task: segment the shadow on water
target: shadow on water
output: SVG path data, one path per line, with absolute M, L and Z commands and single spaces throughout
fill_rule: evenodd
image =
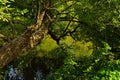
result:
M 56 69 L 60 68 L 61 65 L 63 65 L 63 61 L 65 57 L 65 55 L 63 51 L 64 50 L 61 50 L 57 48 L 55 49 L 50 52 L 49 51 L 50 55 L 46 55 L 42 57 L 37 57 L 39 56 L 33 57 L 30 61 L 30 62 L 26 68 L 25 66 L 22 70 L 15 66 L 14 67 L 14 63 L 16 64 L 16 62 L 11 63 L 13 64 L 12 65 L 10 64 L 7 69 L 4 75 L 4 77 L 5 79 L 3 80 L 45 80 L 52 76 L 52 75 L 55 71 Z
M 59 59 L 55 58 L 49 58 L 45 57 L 41 58 L 35 58 L 37 57 L 33 58 L 29 66 L 23 69 L 24 70 L 20 70 L 20 69 L 15 67 L 12 65 L 9 66 L 7 71 L 4 76 L 5 80 L 46 80 L 46 76 L 47 78 L 50 77 L 51 77 L 55 70 L 59 68 L 63 63 L 63 61 Z M 61 59 L 63 59 L 62 57 Z
M 6 80 L 45 80 L 43 77 L 43 74 L 41 70 L 37 70 L 37 71 L 33 73 L 35 74 L 30 74 L 32 72 L 28 72 L 30 71 L 32 70 L 28 70 L 27 74 L 28 73 L 27 75 L 24 74 L 26 73 L 23 72 L 25 71 L 22 71 L 17 68 L 13 68 L 13 67 L 11 64 L 8 69 L 8 72 L 5 73 L 4 78 Z M 24 76 L 27 76 L 27 78 L 27 79 L 24 78 L 26 77 Z M 28 76 L 28 75 L 29 75 L 30 76 Z

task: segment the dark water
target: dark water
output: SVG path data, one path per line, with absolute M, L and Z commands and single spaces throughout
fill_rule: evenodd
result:
M 25 80 L 23 74 L 23 73 L 20 69 L 16 68 L 13 68 L 12 64 L 11 66 L 9 66 L 8 70 L 5 74 L 4 76 L 5 80 Z M 34 80 L 44 80 L 46 79 L 43 79 L 43 75 L 41 70 L 37 70 L 35 73 Z

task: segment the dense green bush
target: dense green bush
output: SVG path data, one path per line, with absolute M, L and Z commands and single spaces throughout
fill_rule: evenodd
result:
M 103 44 L 105 44 L 104 48 L 94 49 L 93 54 L 89 57 L 84 57 L 77 59 L 72 55 L 68 55 L 64 61 L 64 64 L 58 69 L 53 73 L 52 77 L 48 78 L 51 80 L 119 80 L 120 78 L 120 60 L 118 59 L 119 60 L 114 60 L 114 54 L 109 52 L 110 47 L 105 43 Z
M 91 56 L 87 56 L 79 57 L 76 58 L 75 54 L 73 54 L 72 48 L 74 48 L 74 46 L 65 47 L 66 45 L 67 44 L 62 44 L 61 48 L 58 48 L 54 50 L 46 56 L 39 58 L 38 57 L 37 64 L 39 65 L 43 65 L 44 67 L 44 68 L 49 66 L 49 68 L 47 72 L 41 72 L 47 74 L 45 76 L 47 80 L 119 80 L 120 78 L 120 61 L 119 59 L 115 60 L 114 55 L 114 54 L 109 51 L 110 49 L 109 45 L 105 43 L 104 42 L 104 47 L 102 48 L 99 47 L 99 48 L 94 49 L 92 54 Z M 23 68 L 32 66 L 35 65 L 27 62 L 24 62 L 24 65 L 23 67 L 23 62 L 21 65 L 20 63 L 22 62 L 24 57 L 22 56 L 21 58 L 17 60 L 18 62 L 15 61 L 15 66 L 22 69 Z M 53 56 L 52 55 L 56 56 L 58 55 L 60 56 L 61 54 L 61 57 L 49 57 L 51 56 L 49 55 Z M 3 77 L 1 74 L 0 78 L 2 79 Z M 55 53 L 56 51 L 56 50 L 60 53 Z M 64 55 L 64 58 L 62 58 L 62 55 Z M 30 51 L 33 52 L 35 51 Z M 26 65 L 27 63 L 27 66 L 25 66 Z M 30 69 L 32 69 L 31 67 Z M 22 58 L 22 61 L 21 60 Z M 57 67 L 58 66 L 60 67 Z M 3 69 L 2 70 L 3 72 Z

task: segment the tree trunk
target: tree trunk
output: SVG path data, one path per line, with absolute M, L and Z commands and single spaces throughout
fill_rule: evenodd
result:
M 25 52 L 26 51 L 27 51 L 32 48 L 36 45 L 44 38 L 45 34 L 47 34 L 48 30 L 49 23 L 50 23 L 49 19 L 45 18 L 45 10 L 44 12 L 40 14 L 38 19 L 37 19 L 36 23 L 32 25 L 29 27 L 28 26 L 28 30 L 27 30 L 21 35 L 11 41 L 11 42 L 5 44 L 5 46 L 4 44 L 2 48 L 0 48 L 0 67 L 3 67 L 9 63 L 19 55 Z

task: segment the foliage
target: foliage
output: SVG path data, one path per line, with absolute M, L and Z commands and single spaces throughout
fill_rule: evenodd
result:
M 102 41 L 104 41 L 108 43 L 111 47 L 116 47 L 120 45 L 119 40 L 120 39 L 118 34 L 120 31 L 120 25 L 119 21 L 120 17 L 119 13 L 120 9 L 120 4 L 118 0 L 112 0 L 100 1 L 94 0 L 96 1 L 90 0 L 92 1 L 85 0 L 87 1 L 79 1 L 79 4 L 76 4 L 75 10 L 76 12 L 77 10 L 76 15 L 78 15 L 78 20 L 80 20 L 80 33 L 78 36 L 78 37 L 80 36 L 80 40 L 81 38 L 82 37 L 82 39 L 85 38 L 85 40 L 92 40 L 96 45 L 103 46 Z M 81 36 L 79 35 L 83 35 Z M 115 44 L 116 43 L 118 44 Z
M 52 76 L 47 80 L 65 80 L 63 79 L 70 80 L 80 80 L 78 79 L 87 80 L 116 80 L 120 79 L 119 76 L 120 78 L 120 66 L 119 68 L 120 64 L 120 60 L 114 60 L 114 58 L 113 54 L 109 52 L 109 50 L 108 46 L 106 46 L 103 48 L 98 50 L 98 49 L 93 51 L 93 55 L 90 57 L 85 57 L 77 59 L 74 56 L 70 55 L 64 59 L 64 63 L 60 68 L 56 70 Z
M 21 70 L 26 70 L 26 68 L 28 68 L 35 71 L 37 67 L 42 65 L 44 67 L 40 67 L 43 71 L 43 73 L 45 77 L 49 80 L 104 80 L 119 80 L 120 74 L 120 59 L 120 53 L 120 34 L 119 36 L 120 30 L 120 1 L 118 0 L 100 0 L 102 1 L 96 0 L 51 0 L 50 4 L 50 8 L 46 8 L 47 13 L 45 18 L 49 18 L 50 20 L 55 19 L 53 23 L 50 24 L 48 31 L 48 35 L 46 35 L 44 39 L 36 46 L 32 49 L 26 52 L 18 57 L 12 62 L 7 66 L 7 67 L 12 64 Z M 2 33 L 4 35 L 8 38 L 7 42 L 0 38 L 0 45 L 4 47 L 4 44 L 8 43 L 23 33 L 27 28 L 27 26 L 32 24 L 36 21 L 38 5 L 37 1 L 40 1 L 38 0 L 0 0 L 0 34 Z M 41 4 L 46 3 L 50 0 L 40 0 Z M 44 6 L 40 6 L 40 10 L 44 10 Z M 5 69 L 7 73 L 6 68 L 0 70 L 0 72 L 4 72 Z M 1 76 L 4 73 L 0 73 L 0 80 L 4 76 Z M 116 49 L 118 49 L 117 53 Z M 45 67 L 46 71 L 44 71 Z M 51 73 L 50 75 L 48 74 Z

